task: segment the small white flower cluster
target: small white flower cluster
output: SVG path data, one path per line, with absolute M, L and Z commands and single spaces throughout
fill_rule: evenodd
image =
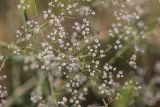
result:
M 35 33 L 39 33 L 39 22 L 35 20 L 36 21 L 32 20 L 30 20 L 26 22 L 27 24 L 28 29 L 33 29 Z M 30 35 L 31 36 L 27 39 L 29 40 L 29 38 L 33 35 L 29 34 L 26 34 L 26 36 Z
M 137 69 L 137 63 L 136 62 L 137 58 L 136 54 L 133 54 L 131 57 L 129 62 L 128 62 L 130 66 L 134 68 L 135 69 Z
M 131 23 L 135 22 L 135 20 L 139 20 L 140 18 L 139 14 L 135 12 L 131 13 L 128 9 L 127 11 L 125 5 L 121 5 L 121 6 L 120 10 L 114 11 L 114 14 L 117 20 L 123 20 L 128 22 Z
M 24 59 L 24 63 L 23 70 L 26 71 L 38 69 L 39 67 L 38 61 L 36 61 L 36 59 L 34 57 L 30 56 L 26 56 Z
M 22 42 L 26 41 L 30 41 L 32 36 L 32 34 L 28 32 L 26 32 L 24 26 L 21 26 L 21 30 L 17 30 L 16 34 L 17 32 L 16 36 L 19 40 L 20 41 L 24 41 Z M 27 25 L 29 25 L 28 23 Z
M 130 90 L 131 92 L 131 90 L 136 93 L 133 94 L 137 95 L 137 92 L 143 88 L 139 85 L 139 82 L 135 82 L 131 80 L 128 81 L 126 81 L 123 86 L 122 89 L 122 90 L 127 91 L 125 90 Z M 115 99 L 116 100 L 120 99 L 121 97 L 121 96 L 120 92 L 117 92 Z
M 137 91 L 138 90 L 142 89 L 142 87 L 139 85 L 139 82 L 133 82 L 131 79 L 130 81 L 127 81 L 124 83 L 123 89 L 127 89 L 127 88 L 133 88 L 133 90 Z M 135 85 L 134 84 L 135 84 Z M 133 85 L 134 85 L 134 86 Z
M 113 12 L 113 13 L 115 17 L 117 22 L 113 24 L 112 23 L 112 27 L 109 31 L 108 29 L 108 35 L 113 38 L 115 42 L 114 49 L 117 50 L 123 48 L 124 45 L 126 45 L 126 42 L 129 41 L 136 40 L 136 38 L 144 39 L 145 37 L 145 33 L 144 33 L 147 28 L 146 29 L 146 25 L 145 27 L 143 20 L 142 22 L 140 18 L 142 14 L 142 13 L 139 12 L 139 8 L 137 11 L 137 6 L 131 6 L 135 8 L 133 9 L 128 9 L 130 6 L 128 2 L 132 2 L 130 1 L 125 2 L 127 3 L 118 3 L 120 4 L 115 6 L 118 8 L 118 9 Z M 134 44 L 135 49 L 133 50 L 136 52 L 143 52 L 143 48 L 141 45 L 140 47 L 138 43 L 136 44 Z M 136 24 L 136 27 L 132 25 L 135 24 Z
M 40 66 L 41 69 L 46 70 L 44 69 L 49 70 L 51 68 L 52 68 L 57 64 L 56 61 L 60 59 L 59 56 L 55 56 L 55 54 L 53 52 L 53 47 L 47 43 L 46 42 L 42 42 L 44 43 L 41 43 L 41 45 L 43 49 L 44 50 L 38 53 L 38 58 L 42 63 Z
M 98 39 L 93 40 L 95 41 L 95 44 L 91 45 L 92 46 L 87 46 L 87 49 L 88 53 L 87 51 L 88 55 L 89 55 L 93 57 L 94 59 L 96 57 L 100 50 L 99 49 L 101 45 L 101 44 Z M 102 54 L 98 57 L 102 57 L 103 56 L 104 57 L 106 55 L 101 55 L 103 54 L 103 50 L 101 50 L 101 52 Z M 92 63 L 95 63 L 95 61 L 92 61 Z
M 69 60 L 68 58 L 67 61 L 62 63 L 58 63 L 58 65 L 62 68 L 60 69 L 65 68 L 66 70 L 62 73 L 67 77 L 65 78 L 69 78 L 68 73 L 72 73 L 73 71 L 73 73 L 79 71 L 80 67 L 80 64 L 79 59 L 76 58 L 72 56 L 69 56 Z M 82 77 L 83 77 L 83 76 L 82 75 Z
M 69 80 L 69 82 L 66 85 L 68 91 L 71 92 L 71 94 L 76 94 L 77 91 L 76 90 L 72 90 L 76 88 L 78 88 L 86 82 L 87 79 L 87 77 L 84 75 L 81 74 L 81 75 L 80 74 L 79 75 L 77 74 L 77 75 L 76 74 L 73 80 Z M 73 93 L 72 93 L 73 92 Z M 75 92 L 75 93 L 74 93 Z
M 88 90 L 85 86 L 84 88 L 82 88 L 80 92 L 76 90 L 72 91 L 75 93 L 73 93 L 73 97 L 69 98 L 63 97 L 61 102 L 60 100 L 58 103 L 58 104 L 63 105 L 65 105 L 67 102 L 73 104 L 73 106 L 80 107 L 82 107 L 80 103 L 81 101 L 85 101 L 85 97 L 87 94 Z
M 78 33 L 80 33 L 84 36 L 87 36 L 90 32 L 90 27 L 89 29 L 90 25 L 89 23 L 91 23 L 85 18 L 83 18 L 83 21 L 81 25 L 79 22 L 75 22 L 73 27 L 71 28 L 76 29 L 74 30 Z
M 2 99 L 7 97 L 8 96 L 8 92 L 6 87 L 1 85 L 0 86 L 0 98 Z
M 34 103 L 40 102 L 43 98 L 42 93 L 41 91 L 33 91 L 31 94 L 31 101 Z
M 8 91 L 6 87 L 2 85 L 0 85 L 0 100 L 1 98 L 0 103 L 0 107 L 3 107 L 5 104 L 6 102 L 7 104 L 6 99 L 8 96 Z
M 104 83 L 98 86 L 98 92 L 102 95 L 108 95 L 106 96 L 111 97 L 114 93 L 115 95 L 115 90 L 111 88 L 107 87 L 105 83 Z
M 55 27 L 59 27 L 59 29 L 63 29 L 62 24 L 61 26 L 61 21 L 64 19 L 62 17 L 54 15 L 53 11 L 51 9 L 47 9 L 49 10 L 43 12 L 44 16 L 45 17 L 43 18 L 48 20 L 49 18 L 49 23 L 50 25 L 54 25 Z
M 31 6 L 28 4 L 27 5 L 27 0 L 20 0 L 20 3 L 16 6 L 20 9 L 21 9 L 25 10 Z
M 136 52 L 144 53 L 144 48 L 140 46 L 136 45 L 134 47 Z
M 20 54 L 20 48 L 18 46 L 14 45 L 8 45 L 8 49 L 13 50 L 13 54 L 18 55 Z
M 119 86 L 120 88 L 120 84 L 119 80 L 124 77 L 123 72 L 124 71 L 118 71 L 117 68 L 116 68 L 112 66 L 107 63 L 106 63 L 103 68 L 104 68 L 102 77 L 104 82 L 98 87 L 99 93 L 103 95 L 106 94 L 108 96 L 113 96 L 118 88 Z
M 116 38 L 115 42 L 114 49 L 117 50 L 122 48 L 125 41 L 128 41 L 130 37 L 134 36 L 136 33 L 136 31 L 131 31 L 133 30 L 130 26 L 126 24 L 127 25 L 123 25 L 121 22 L 117 22 L 119 23 L 112 24 L 112 30 L 111 28 L 108 32 L 108 35 L 111 37 Z M 122 35 L 121 32 L 124 32 Z
M 84 7 L 86 6 L 82 7 L 81 6 L 80 10 L 77 10 L 78 13 L 79 11 L 81 15 L 85 15 L 86 16 L 91 15 L 95 15 L 96 14 L 95 11 L 92 10 L 88 7 Z

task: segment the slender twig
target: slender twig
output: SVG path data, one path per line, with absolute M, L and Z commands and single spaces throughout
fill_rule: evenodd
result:
M 53 82 L 54 80 L 51 74 L 49 72 L 48 74 L 48 79 L 50 87 L 51 92 L 55 105 L 55 107 L 58 107 L 57 101 L 55 97 L 54 88 Z
M 34 0 L 34 5 L 36 18 L 38 17 L 37 6 L 37 2 L 36 1 L 38 0 Z
M 0 67 L 0 71 L 2 71 L 2 70 L 5 65 L 5 63 L 7 59 L 6 56 L 2 63 Z

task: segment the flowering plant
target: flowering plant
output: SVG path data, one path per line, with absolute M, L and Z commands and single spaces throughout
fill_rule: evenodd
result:
M 140 67 L 137 63 L 138 56 L 145 53 L 145 48 L 144 46 L 146 38 L 150 30 L 143 20 L 143 17 L 145 13 L 142 7 L 132 0 L 114 0 L 102 1 L 100 2 L 96 0 L 52 0 L 47 4 L 47 8 L 42 12 L 38 10 L 37 0 L 21 0 L 17 6 L 22 13 L 23 17 L 23 25 L 16 32 L 16 36 L 13 43 L 5 44 L 1 44 L 1 49 L 8 50 L 0 53 L 0 59 L 2 62 L 0 69 L 1 72 L 5 67 L 5 63 L 10 62 L 14 62 L 13 65 L 12 76 L 13 91 L 7 91 L 6 86 L 0 86 L 0 98 L 5 100 L 1 100 L 2 107 L 9 107 L 24 104 L 25 100 L 29 103 L 29 106 L 38 107 L 93 107 L 104 106 L 106 107 L 114 101 L 123 101 L 123 89 L 126 96 L 136 96 L 142 87 L 137 78 L 136 74 Z M 98 12 L 97 5 L 106 6 L 106 5 L 113 9 L 110 15 L 115 19 L 107 30 L 103 33 L 94 26 L 94 21 Z M 34 11 L 34 16 L 31 16 L 28 10 L 32 8 Z M 8 77 L 6 75 L 2 75 L 0 79 L 2 81 Z M 92 105 L 89 103 L 94 103 L 95 101 L 100 102 Z M 99 97 L 97 98 L 91 97 L 91 95 Z M 134 95 L 130 94 L 135 91 Z M 23 75 L 29 75 L 26 77 Z

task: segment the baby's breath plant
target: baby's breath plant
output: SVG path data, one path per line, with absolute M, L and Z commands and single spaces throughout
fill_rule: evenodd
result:
M 11 81 L 13 86 L 12 90 L 7 91 L 6 86 L 0 85 L 0 98 L 2 107 L 45 107 L 95 107 L 104 106 L 106 107 L 113 102 L 123 98 L 123 94 L 121 97 L 121 90 L 131 90 L 135 92 L 142 88 L 134 77 L 139 66 L 137 63 L 138 55 L 145 53 L 145 49 L 144 45 L 148 32 L 148 28 L 143 20 L 142 16 L 145 14 L 143 10 L 134 0 L 111 0 L 105 1 L 93 0 L 53 0 L 49 1 L 45 10 L 39 12 L 38 0 L 20 0 L 18 4 L 17 3 L 18 11 L 22 14 L 23 20 L 23 24 L 16 32 L 15 39 L 12 43 L 3 45 L 0 49 L 5 48 L 6 52 L 0 53 L 0 59 L 1 63 L 0 70 L 2 72 L 6 62 L 12 62 L 12 77 Z M 92 26 L 92 22 L 96 16 L 97 10 L 95 7 L 97 5 L 115 8 L 111 13 L 114 19 L 114 20 L 109 29 L 106 29 L 106 34 L 102 35 Z M 29 9 L 34 9 L 34 16 L 30 16 Z M 5 75 L 0 76 L 0 82 L 8 77 Z M 96 99 L 100 99 L 99 104 L 93 104 Z M 89 97 L 91 94 L 95 96 L 95 98 Z

